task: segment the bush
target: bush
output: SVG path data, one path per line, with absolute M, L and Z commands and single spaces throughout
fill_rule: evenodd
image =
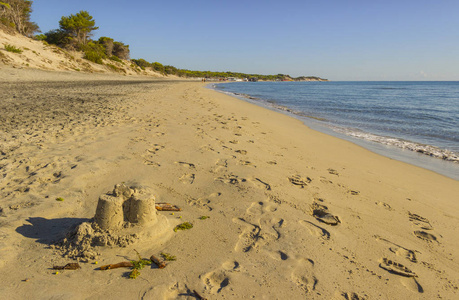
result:
M 145 60 L 141 58 L 139 59 L 132 59 L 131 61 L 133 62 L 143 70 L 146 70 L 144 69 L 151 66 L 151 64 Z
M 48 37 L 44 34 L 37 34 L 39 35 L 35 35 L 34 38 L 36 40 L 41 41 L 45 41 L 47 38 Z
M 111 58 L 109 59 L 117 62 L 122 63 L 124 62 L 119 58 L 116 56 L 114 55 L 110 57 Z
M 61 47 L 68 45 L 70 43 L 71 39 L 67 33 L 61 30 L 57 29 L 55 30 L 51 30 L 44 34 L 45 37 L 44 42 L 46 42 L 49 44 L 53 44 L 58 46 Z
M 106 57 L 105 50 L 104 46 L 96 42 L 90 42 L 85 45 L 80 45 L 80 50 L 84 52 L 84 58 L 88 60 L 99 64 L 103 64 L 103 59 L 107 58 Z
M 8 44 L 6 45 L 5 46 L 5 50 L 9 52 L 17 53 L 21 53 L 24 51 L 20 49 L 15 47 L 15 46 Z

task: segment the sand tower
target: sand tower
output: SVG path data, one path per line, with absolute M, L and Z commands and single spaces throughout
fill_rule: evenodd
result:
M 155 204 L 155 197 L 149 189 L 141 188 L 131 188 L 123 184 L 117 184 L 112 193 L 102 194 L 99 199 L 94 220 L 102 230 L 118 230 L 123 228 L 127 225 L 138 225 L 143 226 L 152 225 L 158 222 Z

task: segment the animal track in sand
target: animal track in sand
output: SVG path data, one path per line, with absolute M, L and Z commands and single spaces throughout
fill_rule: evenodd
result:
M 310 234 L 321 238 L 324 240 L 329 240 L 330 238 L 330 233 L 325 229 L 321 227 L 316 225 L 311 222 L 305 220 L 301 220 L 298 222 L 309 230 Z
M 244 155 L 248 154 L 247 153 L 247 151 L 245 150 L 237 150 L 234 152 Z
M 411 212 L 408 212 L 409 218 L 410 221 L 415 225 L 425 230 L 432 230 L 433 228 L 433 227 L 428 219 L 423 217 L 416 214 L 412 214 Z
M 314 273 L 314 261 L 310 259 L 304 259 L 302 258 L 297 260 L 295 269 L 291 274 L 291 279 L 302 289 L 307 293 L 314 291 L 318 282 L 318 281 Z
M 312 180 L 311 178 L 307 177 L 302 177 L 299 175 L 293 175 L 289 177 L 288 176 L 288 180 L 294 185 L 301 186 L 301 188 L 303 188 L 309 184 Z

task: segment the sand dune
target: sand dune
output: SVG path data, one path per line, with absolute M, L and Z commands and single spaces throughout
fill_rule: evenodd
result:
M 379 156 L 353 144 L 310 130 L 297 120 L 206 89 L 202 83 L 92 77 L 76 80 L 63 76 L 56 82 L 56 74 L 34 71 L 15 80 L 1 82 L 0 127 L 0 268 L 1 294 L 6 299 L 108 299 L 197 299 L 195 292 L 208 299 L 408 299 L 457 298 L 459 281 L 459 241 L 457 231 L 459 185 L 456 181 L 419 168 Z M 181 206 L 182 212 L 156 212 L 169 223 L 169 234 L 159 239 L 141 236 L 124 246 L 93 246 L 95 258 L 80 257 L 76 260 L 63 256 L 58 244 L 79 223 L 92 222 L 99 197 L 120 183 L 151 188 L 157 201 Z M 135 281 L 125 277 L 129 269 L 96 270 L 101 265 L 137 259 L 136 250 L 145 258 L 165 252 L 178 257 L 164 268 L 146 267 Z M 55 271 L 52 266 L 80 262 L 81 269 Z M 172 227 L 186 221 L 194 224 L 192 229 L 174 232 Z

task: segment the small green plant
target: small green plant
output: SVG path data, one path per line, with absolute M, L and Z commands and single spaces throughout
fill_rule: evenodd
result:
M 64 201 L 64 198 L 60 197 L 59 197 L 54 200 L 59 201 L 61 202 Z
M 209 216 L 202 216 L 198 219 L 203 220 L 205 220 L 211 217 Z
M 167 261 L 176 261 L 176 256 L 174 256 L 170 254 L 162 252 L 160 255 Z
M 4 46 L 6 51 L 14 53 L 21 53 L 24 51 L 12 45 L 8 44 Z
M 188 222 L 183 222 L 185 223 L 182 223 L 178 225 L 174 228 L 174 232 L 177 232 L 179 230 L 187 230 L 193 228 L 193 224 L 192 224 Z
M 131 261 L 132 265 L 133 263 L 133 268 L 129 275 L 129 276 L 131 279 L 135 279 L 140 275 L 140 271 L 139 270 L 143 269 L 146 265 L 150 265 L 153 263 L 149 260 L 146 260 L 142 259 L 139 253 L 134 249 L 135 253 L 136 252 L 139 259 L 136 261 Z

